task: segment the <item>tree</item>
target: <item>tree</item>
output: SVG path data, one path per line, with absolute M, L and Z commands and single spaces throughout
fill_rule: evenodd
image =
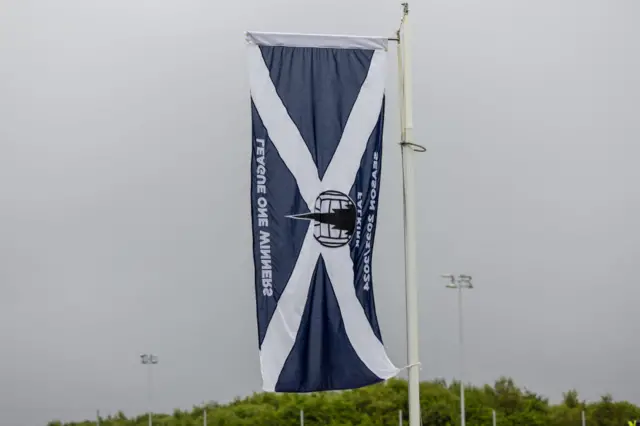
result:
M 305 426 L 396 426 L 398 422 L 398 411 L 403 410 L 405 420 L 408 418 L 407 405 L 408 388 L 405 380 L 393 379 L 376 385 L 350 391 L 303 394 L 256 393 L 246 398 L 237 398 L 228 404 L 208 403 L 204 406 L 195 406 L 188 410 L 176 409 L 170 414 L 153 414 L 154 426 L 202 426 L 205 407 L 207 411 L 207 426 L 299 426 L 299 413 L 302 408 L 305 416 Z M 599 402 L 588 403 L 581 401 L 575 388 L 565 392 L 561 404 L 553 405 L 543 396 L 527 389 L 520 389 L 511 378 L 501 377 L 491 386 L 465 386 L 465 402 L 467 426 L 485 426 L 491 424 L 492 410 L 496 410 L 498 426 L 579 426 L 582 409 L 586 412 L 589 426 L 625 426 L 629 420 L 640 419 L 640 408 L 626 401 L 616 402 L 610 394 L 604 394 Z M 448 383 L 440 379 L 420 383 L 421 415 L 423 426 L 457 426 L 459 422 L 459 382 Z M 102 418 L 101 426 L 147 426 L 147 415 L 143 414 L 128 418 L 121 411 L 115 415 Z M 94 426 L 95 422 L 67 423 L 52 421 L 47 426 Z
M 567 408 L 571 409 L 576 408 L 580 405 L 580 402 L 578 397 L 578 393 L 575 389 L 571 389 L 563 394 L 563 401 Z

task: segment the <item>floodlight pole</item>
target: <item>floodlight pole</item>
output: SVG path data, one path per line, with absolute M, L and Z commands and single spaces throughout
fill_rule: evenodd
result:
M 445 287 L 459 290 L 458 291 L 459 338 L 460 376 L 460 425 L 465 426 L 466 422 L 465 406 L 464 377 L 465 370 L 464 366 L 465 362 L 464 349 L 464 335 L 463 312 L 463 308 L 462 299 L 463 289 L 471 289 L 473 288 L 471 276 L 462 274 L 456 277 L 451 274 L 443 274 L 442 277 L 447 279 L 451 282 Z
M 152 400 L 152 366 L 158 363 L 158 356 L 151 354 L 141 354 L 140 356 L 142 364 L 147 366 L 148 373 L 147 378 L 148 405 L 148 426 L 152 426 L 152 410 L 151 406 Z

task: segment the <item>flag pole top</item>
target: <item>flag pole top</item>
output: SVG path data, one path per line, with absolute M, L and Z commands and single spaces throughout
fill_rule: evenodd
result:
M 409 147 L 413 151 L 419 153 L 426 152 L 426 147 L 420 144 L 414 143 L 412 135 L 413 127 L 412 113 L 410 114 L 412 107 L 412 94 L 411 63 L 410 59 L 411 54 L 409 45 L 409 36 L 407 28 L 408 24 L 409 6 L 408 2 L 401 3 L 403 12 L 399 28 L 396 32 L 396 40 L 398 43 L 398 52 L 399 66 L 401 93 L 402 101 L 403 105 L 401 114 L 409 114 L 411 117 L 408 122 L 403 124 L 402 137 L 400 145 Z M 405 98 L 407 98 L 405 105 Z
M 401 20 L 401 26 L 405 19 L 405 18 L 409 13 L 409 7 L 407 2 L 402 2 L 401 5 L 403 9 L 403 14 Z M 396 29 L 396 33 L 395 37 L 390 37 L 389 36 L 388 41 L 396 42 L 400 42 L 400 29 L 398 29 L 397 31 Z

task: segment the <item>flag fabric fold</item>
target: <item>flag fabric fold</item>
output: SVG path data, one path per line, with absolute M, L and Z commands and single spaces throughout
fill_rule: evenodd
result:
M 386 354 L 376 314 L 372 277 L 372 258 L 379 205 L 386 73 L 387 38 L 376 37 L 304 35 L 247 32 L 252 124 L 251 198 L 257 317 L 261 369 L 264 391 L 307 392 L 358 388 L 395 376 L 398 371 Z

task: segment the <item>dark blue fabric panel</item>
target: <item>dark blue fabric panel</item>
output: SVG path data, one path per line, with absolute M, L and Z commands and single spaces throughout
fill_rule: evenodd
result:
M 334 154 L 353 106 L 368 72 L 373 50 L 312 48 L 272 46 L 262 46 L 261 51 L 276 90 L 293 121 L 297 126 L 312 155 L 318 169 L 319 177 L 322 178 Z
M 286 362 L 275 389 L 278 392 L 306 392 L 357 388 L 382 381 L 365 366 L 355 352 L 348 339 L 333 288 L 326 271 L 324 260 L 320 256 L 312 281 L 300 328 L 298 332 L 296 342 Z
M 295 179 L 281 158 L 269 137 L 255 106 L 252 101 L 252 131 L 251 202 L 254 245 L 254 257 L 258 331 L 260 348 L 268 325 L 276 308 L 278 300 L 292 272 L 309 225 L 309 222 L 292 220 L 284 217 L 292 212 L 308 212 L 307 206 L 298 190 Z
M 349 195 L 356 204 L 357 209 L 356 230 L 354 236 L 350 242 L 351 256 L 354 263 L 354 273 L 356 294 L 362 306 L 376 336 L 382 342 L 381 333 L 376 313 L 373 288 L 372 267 L 373 249 L 377 224 L 377 214 L 379 209 L 382 155 L 382 142 L 384 123 L 384 101 L 376 127 L 372 131 L 353 186 Z

